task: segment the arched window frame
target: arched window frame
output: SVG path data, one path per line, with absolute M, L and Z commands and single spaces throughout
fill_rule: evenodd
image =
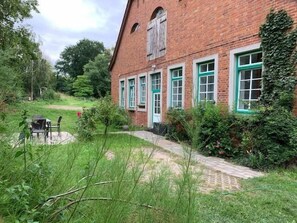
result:
M 138 23 L 134 23 L 132 27 L 130 32 L 131 34 L 135 32 L 140 28 L 140 24 Z

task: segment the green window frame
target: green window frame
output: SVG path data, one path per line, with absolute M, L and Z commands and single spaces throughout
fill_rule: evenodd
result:
M 124 108 L 125 106 L 125 81 L 120 81 L 120 107 Z
M 128 100 L 129 104 L 129 108 L 134 109 L 135 107 L 135 79 L 129 79 L 129 83 L 128 81 L 129 87 L 129 96 Z
M 182 68 L 172 69 L 171 72 L 171 95 L 170 106 L 173 108 L 182 108 L 183 106 L 183 68 L 181 67 Z
M 263 65 L 262 58 L 263 54 L 262 51 L 256 51 L 237 55 L 236 90 L 236 101 L 235 103 L 237 112 L 247 113 L 251 113 L 256 111 L 258 106 L 258 102 L 259 102 L 262 91 L 262 79 Z
M 198 64 L 198 91 L 197 93 L 198 97 L 198 102 L 205 101 L 214 101 L 215 99 L 215 60 L 205 62 L 201 63 Z
M 145 76 L 141 76 L 139 79 L 139 104 L 141 105 L 145 105 L 146 103 L 146 78 Z

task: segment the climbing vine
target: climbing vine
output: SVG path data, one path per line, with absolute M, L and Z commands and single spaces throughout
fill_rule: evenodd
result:
M 261 99 L 261 104 L 265 107 L 282 107 L 290 111 L 292 110 L 294 101 L 294 92 L 297 82 L 296 74 L 297 56 L 297 28 L 294 28 L 293 21 L 286 11 L 282 10 L 277 12 L 271 10 L 266 19 L 266 23 L 261 26 L 260 29 L 261 46 L 264 54 L 263 61 L 264 65 L 263 80 L 263 89 Z

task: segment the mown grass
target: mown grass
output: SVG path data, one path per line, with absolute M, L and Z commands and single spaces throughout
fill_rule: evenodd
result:
M 77 208 L 70 222 L 152 222 L 261 222 L 270 223 L 287 222 L 292 223 L 297 221 L 297 169 L 281 170 L 268 173 L 263 177 L 240 181 L 243 187 L 238 191 L 230 192 L 218 191 L 207 194 L 200 193 L 197 189 L 199 183 L 185 174 L 181 177 L 176 177 L 168 170 L 152 175 L 145 181 L 141 180 L 144 166 L 150 160 L 147 155 L 136 156 L 135 152 L 141 147 L 154 147 L 154 145 L 132 136 L 121 134 L 111 134 L 106 138 L 102 134 L 98 134 L 93 141 L 78 141 L 67 145 L 45 146 L 32 147 L 33 158 L 28 165 L 29 173 L 24 174 L 22 157 L 15 158 L 14 155 L 18 150 L 6 150 L 3 143 L 0 148 L 0 220 L 2 215 L 6 222 L 14 222 L 19 213 L 15 207 L 19 205 L 22 209 L 22 203 L 5 203 L 10 199 L 7 195 L 7 187 L 21 184 L 25 176 L 32 188 L 30 195 L 35 196 L 37 192 L 42 194 L 38 202 L 43 203 L 45 198 L 66 192 L 72 189 L 81 188 L 88 183 L 92 185 L 84 192 L 84 198 L 101 198 L 101 200 L 82 201 Z M 63 113 L 62 131 L 76 132 L 76 111 L 46 110 L 43 102 L 27 102 L 9 107 L 7 120 L 11 129 L 6 129 L 7 133 L 16 131 L 22 110 L 27 109 L 29 115 L 40 114 L 52 119 Z M 62 211 L 53 218 L 49 217 L 54 213 L 50 207 L 40 216 L 40 222 L 67 222 L 74 209 L 74 205 L 70 208 Z M 57 210 L 67 204 L 70 200 L 62 199 L 51 207 Z M 73 201 L 80 198 L 82 191 L 66 196 Z M 105 184 L 94 186 L 98 182 L 111 182 Z M 88 176 L 93 174 L 92 181 L 88 181 Z M 113 154 L 112 158 L 108 157 L 109 153 Z M 106 146 L 103 146 L 106 139 Z M 102 198 L 112 198 L 108 200 Z
M 60 94 L 61 98 L 61 100 L 58 100 L 53 103 L 55 105 L 64 105 L 71 106 L 82 107 L 89 108 L 95 105 L 96 103 L 96 99 L 89 100 L 89 99 L 78 98 L 70 96 L 64 94 Z
M 61 125 L 62 131 L 73 133 L 71 134 L 76 133 L 77 123 L 78 118 L 77 116 L 77 112 L 81 112 L 81 110 L 69 110 L 55 109 L 47 108 L 47 106 L 52 105 L 62 105 L 82 107 L 86 108 L 86 109 L 96 105 L 96 101 L 89 101 L 69 96 L 62 96 L 60 100 L 50 101 L 32 101 L 34 102 L 28 101 L 19 103 L 8 106 L 7 111 L 6 123 L 4 131 L 8 133 L 14 133 L 20 131 L 19 124 L 21 115 L 25 109 L 27 112 L 28 118 L 30 118 L 34 115 L 41 115 L 46 118 L 50 119 L 55 126 L 59 116 L 63 116 Z
M 199 208 L 199 215 L 204 222 L 272 222 L 296 222 L 297 216 L 297 172 L 296 168 L 291 170 L 280 170 L 269 173 L 264 177 L 251 179 L 242 181 L 242 187 L 239 191 L 231 193 L 217 192 L 206 195 L 201 195 L 199 198 L 201 206 Z

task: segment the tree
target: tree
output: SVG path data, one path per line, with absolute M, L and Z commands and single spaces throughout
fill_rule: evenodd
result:
M 55 67 L 59 73 L 66 75 L 71 75 L 69 76 L 75 78 L 79 75 L 83 75 L 84 71 L 83 68 L 89 61 L 94 60 L 97 55 L 103 53 L 105 50 L 103 43 L 86 39 L 84 39 L 79 41 L 76 45 L 66 47 L 60 56 L 60 60 L 56 63 Z
M 37 59 L 35 60 L 30 61 L 27 70 L 23 75 L 24 88 L 26 93 L 31 93 L 31 97 L 35 98 L 41 96 L 42 91 L 49 88 L 51 89 L 54 87 L 55 75 L 53 71 L 52 67 L 48 61 L 43 58 L 41 52 L 39 52 L 37 56 Z
M 22 91 L 19 80 L 20 79 L 19 74 L 16 69 L 15 69 L 11 66 L 10 65 L 10 60 L 13 55 L 7 51 L 1 51 L 0 49 L 0 90 L 1 88 L 0 95 L 0 105 L 2 101 L 3 102 L 7 102 L 12 101 L 19 96 L 22 92 Z
M 90 81 L 87 76 L 81 75 L 82 76 L 78 76 L 76 80 L 73 84 L 74 96 L 79 97 L 90 97 L 92 95 L 93 91 L 92 86 L 90 82 Z
M 0 50 L 1 88 L 2 93 L 1 96 L 2 100 L 6 101 L 11 100 L 21 95 L 20 92 L 26 92 L 26 87 L 25 83 L 26 79 L 30 74 L 30 65 L 32 60 L 37 60 L 40 52 L 39 48 L 39 44 L 35 42 L 33 33 L 26 27 L 22 25 L 22 21 L 27 18 L 31 17 L 31 11 L 37 11 L 37 0 L 17 0 L 13 1 L 9 0 L 2 0 L 0 7 Z
M 31 17 L 31 12 L 34 11 L 38 12 L 37 7 L 37 0 L 24 0 L 20 1 L 20 0 L 15 1 L 9 0 L 2 0 L 0 8 L 0 47 L 3 49 L 10 47 L 19 43 L 27 33 L 27 29 L 20 24 L 25 19 Z
M 110 51 L 105 51 L 104 53 L 100 54 L 96 57 L 94 61 L 90 61 L 87 65 L 84 66 L 84 75 L 88 76 L 93 87 L 93 93 L 95 97 L 103 97 L 107 95 L 110 91 L 111 80 L 110 75 L 108 68 L 111 57 L 111 55 Z

